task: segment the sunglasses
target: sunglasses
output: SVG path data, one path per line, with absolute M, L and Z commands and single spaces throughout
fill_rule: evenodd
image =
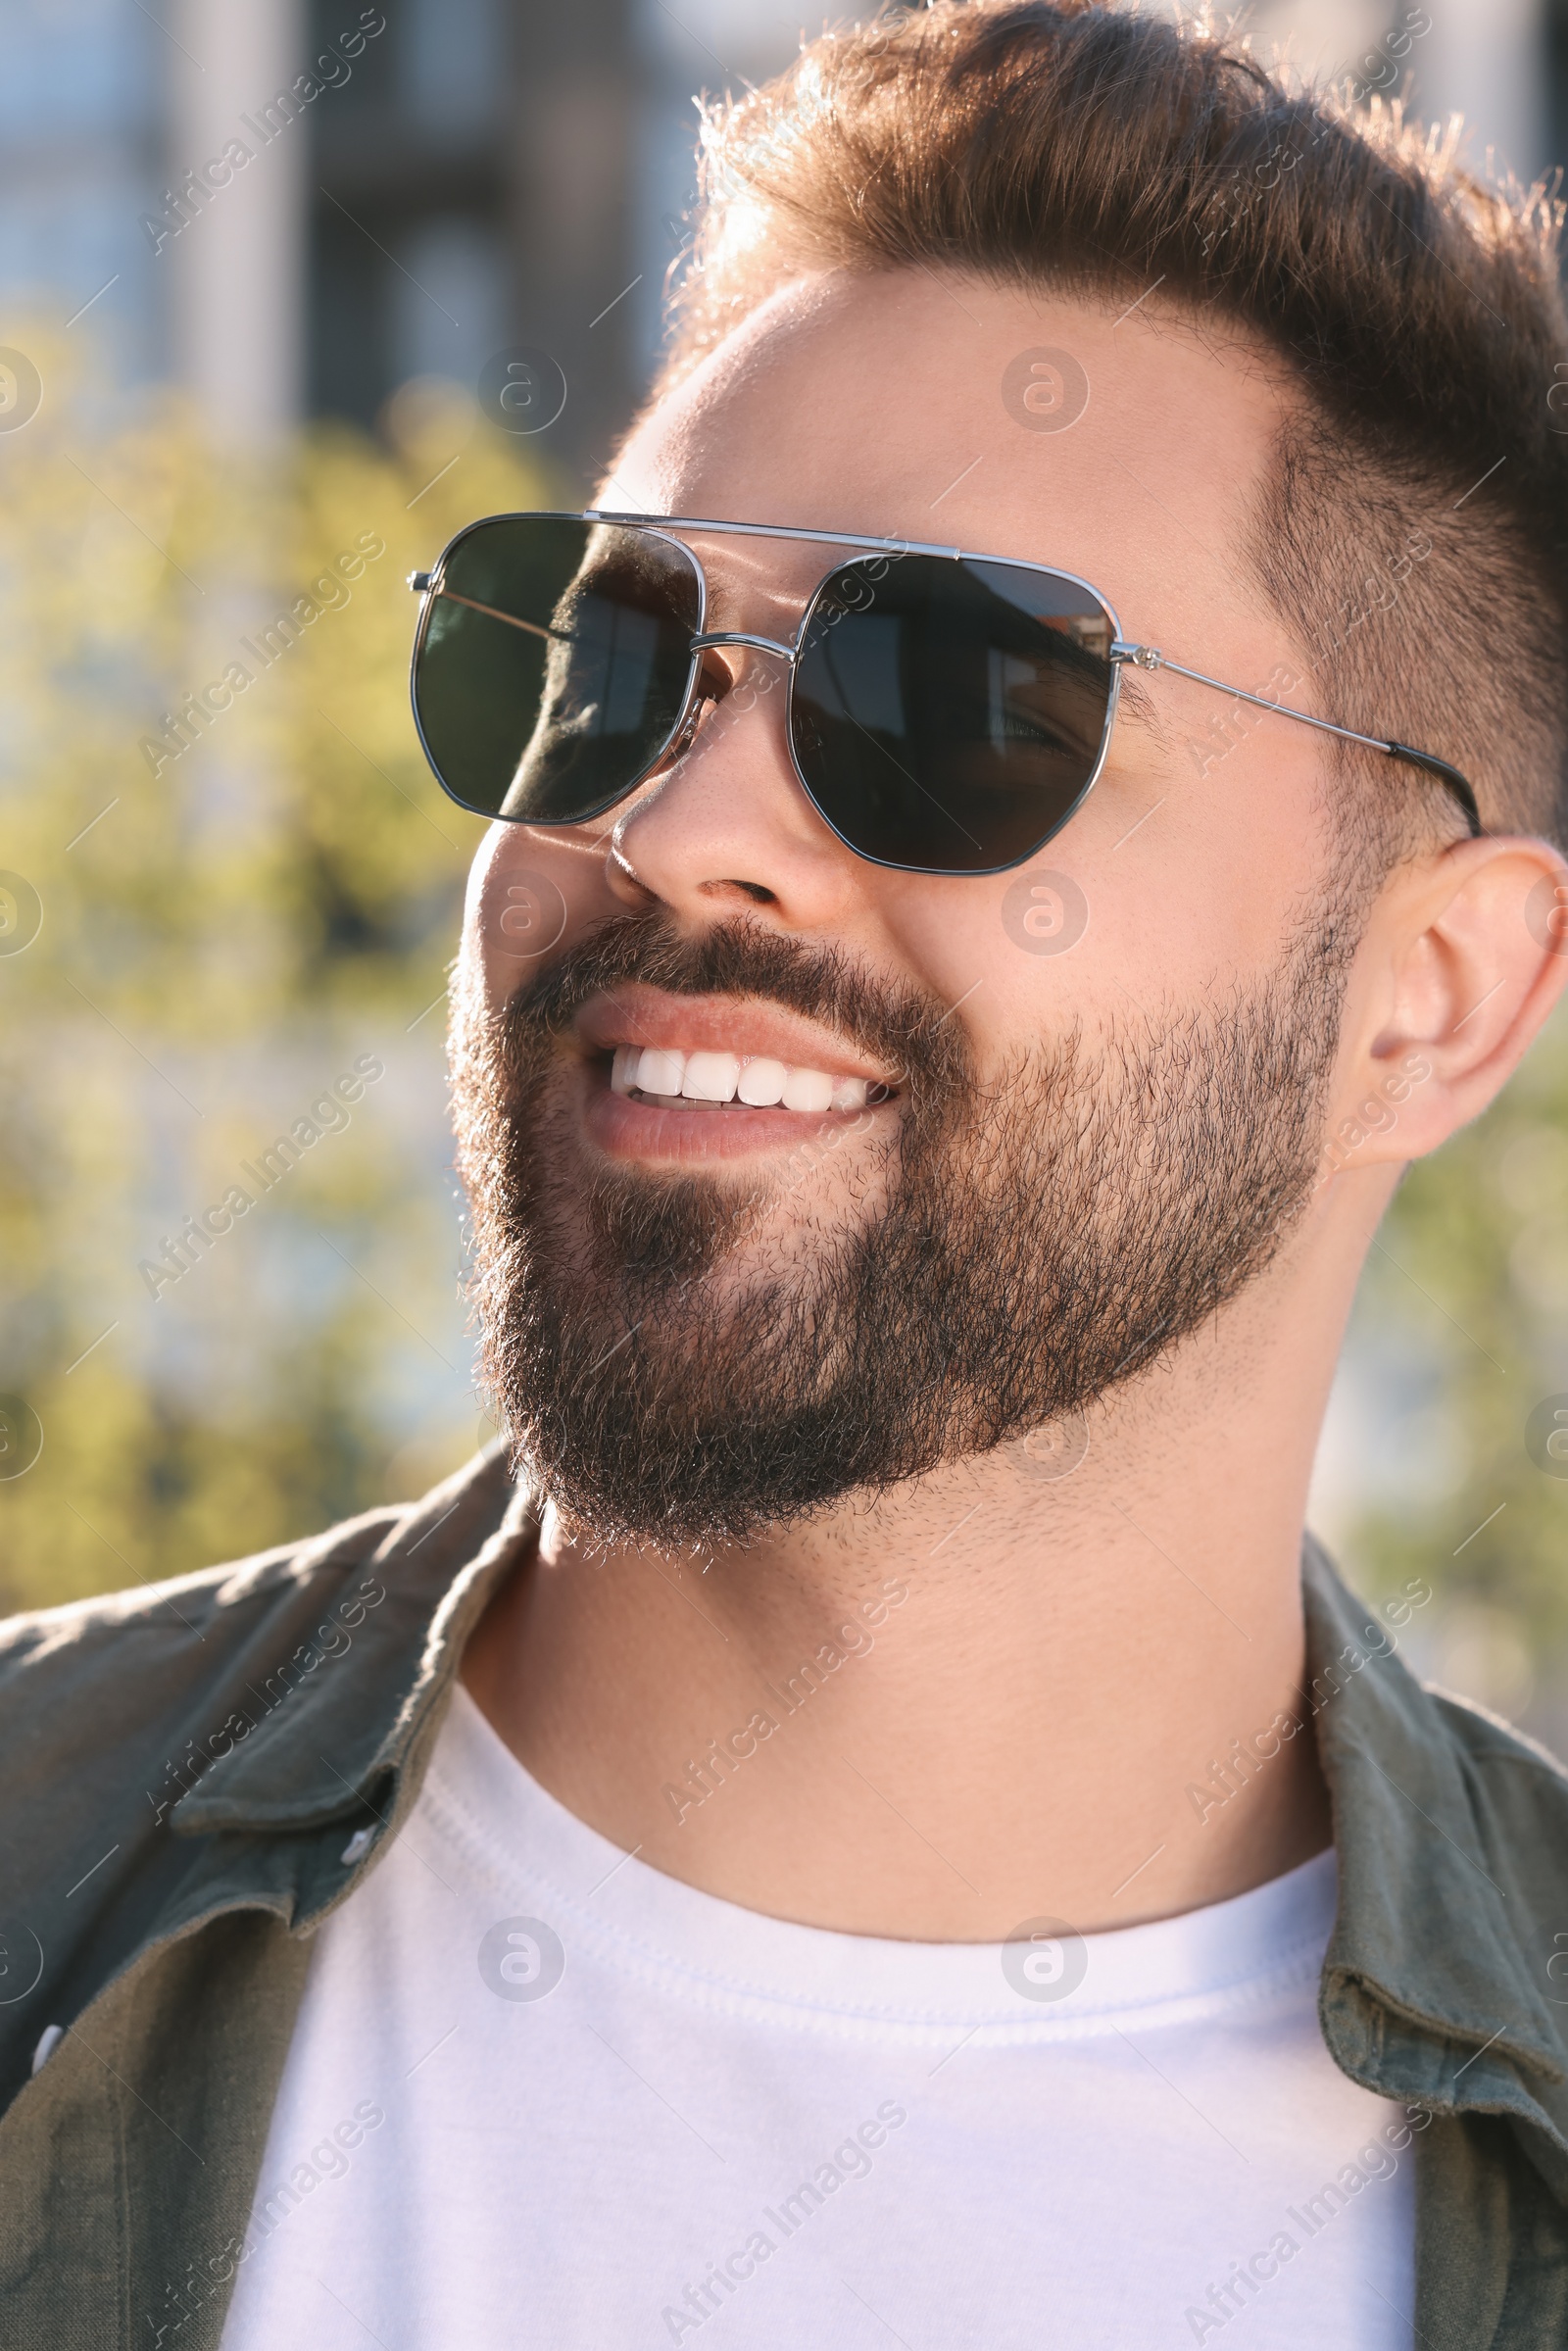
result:
M 603 815 L 689 748 L 713 684 L 703 660 L 710 649 L 745 646 L 786 663 L 785 733 L 796 775 L 822 818 L 858 857 L 898 869 L 952 876 L 1002 872 L 1024 862 L 1067 825 L 1102 773 L 1117 712 L 1123 667 L 1169 670 L 1227 696 L 1382 752 L 1441 779 L 1481 833 L 1474 790 L 1456 767 L 1407 745 L 1361 734 L 1214 679 L 1122 637 L 1113 608 L 1090 582 L 1057 567 L 892 539 L 679 517 L 646 517 L 592 512 L 503 514 L 468 524 L 411 585 L 422 597 L 411 671 L 415 717 L 425 754 L 444 791 L 473 813 L 532 825 L 576 825 Z M 675 532 L 783 539 L 847 550 L 812 589 L 791 642 L 740 630 L 707 631 L 708 584 L 698 556 Z

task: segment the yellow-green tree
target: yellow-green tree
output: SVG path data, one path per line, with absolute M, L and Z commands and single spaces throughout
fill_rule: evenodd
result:
M 47 394 L 32 423 L 0 444 L 0 684 L 10 748 L 1 792 L 0 1062 L 7 1145 L 0 1176 L 1 1393 L 0 1525 L 0 1605 L 34 1604 L 173 1573 L 297 1535 L 390 1494 L 415 1492 L 473 1448 L 481 1412 L 470 1392 L 457 1202 L 447 1170 L 441 1062 L 446 976 L 476 822 L 444 799 L 418 752 L 405 681 L 415 606 L 404 579 L 473 514 L 549 501 L 542 473 L 451 390 L 414 388 L 394 405 L 388 443 L 334 429 L 260 460 L 221 451 L 167 397 L 110 434 L 93 433 L 64 352 L 30 337 Z M 185 1224 L 237 1187 L 255 1202 L 200 1248 Z M 269 1189 L 245 1175 L 283 1136 L 299 1156 Z
M 1533 1412 L 1555 1396 L 1568 1402 L 1568 1020 L 1560 1011 L 1491 1111 L 1408 1174 L 1370 1256 L 1352 1326 L 1348 1371 L 1372 1435 L 1361 1450 L 1360 1495 L 1344 1532 L 1347 1562 L 1363 1584 L 1381 1587 L 1424 1573 L 1444 1596 L 1449 1638 L 1426 1658 L 1442 1676 L 1511 1712 L 1535 1687 L 1542 1728 L 1561 1738 L 1564 1683 L 1568 1683 L 1568 1461 L 1526 1442 Z

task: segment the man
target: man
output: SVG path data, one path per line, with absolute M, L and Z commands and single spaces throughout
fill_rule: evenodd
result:
M 487 1375 L 511 1441 L 432 1493 L 279 1553 L 12 1626 L 4 2253 L 19 2343 L 724 2344 L 1547 2346 L 1568 2333 L 1568 2039 L 1549 1964 L 1568 1916 L 1568 1789 L 1551 1760 L 1488 1717 L 1418 1688 L 1396 1652 L 1424 1581 L 1372 1609 L 1301 1534 L 1309 1465 L 1358 1267 L 1398 1175 L 1495 1097 L 1561 988 L 1568 448 L 1548 402 L 1567 337 L 1539 211 L 1473 188 L 1412 131 L 1286 96 L 1250 62 L 1197 33 L 1091 8 L 948 6 L 808 49 L 794 73 L 710 125 L 707 213 L 667 374 L 605 480 L 598 520 L 486 520 L 423 576 L 415 704 L 442 782 L 498 818 L 474 863 L 453 1039 Z

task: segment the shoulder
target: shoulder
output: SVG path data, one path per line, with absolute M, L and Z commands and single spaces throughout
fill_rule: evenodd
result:
M 371 1509 L 315 1536 L 193 1574 L 0 1621 L 0 1779 L 9 1798 L 0 1837 L 8 1889 L 0 1976 L 20 1960 L 34 1970 L 30 1985 L 0 1999 L 0 2106 L 24 2081 L 41 2023 L 74 2017 L 154 1940 L 199 1918 L 216 1852 L 244 1843 L 223 1905 L 243 1896 L 279 1908 L 262 1838 L 224 1840 L 219 1818 L 191 1817 L 213 1786 L 266 1755 L 287 1815 L 301 1809 L 290 1780 L 320 1751 L 325 1721 L 351 1749 L 372 1751 L 424 1671 L 434 1626 L 466 1566 L 494 1550 L 494 1538 L 526 1500 L 495 1451 L 481 1456 L 416 1501 Z
M 68 1742 L 79 1759 L 83 1739 L 102 1744 L 124 1723 L 176 1713 L 206 1684 L 223 1681 L 235 1650 L 290 1628 L 351 1583 L 354 1568 L 368 1564 L 414 1504 L 370 1510 L 320 1535 L 191 1574 L 0 1620 L 0 1758 Z
M 465 1557 L 464 1539 L 482 1541 L 512 1493 L 502 1462 L 486 1455 L 416 1501 L 373 1508 L 308 1539 L 182 1576 L 0 1621 L 0 1773 L 13 1797 L 52 1815 L 79 1813 L 102 1775 L 136 1781 L 156 1814 L 162 1797 L 172 1803 L 222 1751 L 222 1710 L 248 1686 L 265 1706 L 272 1684 L 301 1653 L 348 1647 L 352 1632 L 388 1599 L 388 1586 L 375 1569 L 407 1554 L 410 1533 L 428 1520 L 429 1544 L 386 1616 L 401 1620 L 416 1592 L 426 1601 Z

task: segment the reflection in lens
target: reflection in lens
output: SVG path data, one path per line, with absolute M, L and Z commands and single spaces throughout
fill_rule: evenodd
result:
M 446 790 L 472 810 L 533 822 L 571 822 L 593 814 L 617 801 L 661 755 L 679 721 L 693 666 L 688 641 L 701 625 L 701 583 L 695 562 L 683 547 L 653 532 L 546 516 L 516 516 L 483 523 L 461 539 L 444 563 L 416 665 L 415 706 L 428 754 Z
M 854 849 L 886 862 L 929 870 L 991 871 L 1021 861 L 1065 823 L 1094 774 L 1103 738 L 1111 692 L 1111 618 L 1091 593 L 1061 575 L 968 560 L 906 556 L 876 577 L 887 560 L 847 565 L 825 584 L 814 606 L 793 694 L 794 745 L 805 780 L 828 818 Z

